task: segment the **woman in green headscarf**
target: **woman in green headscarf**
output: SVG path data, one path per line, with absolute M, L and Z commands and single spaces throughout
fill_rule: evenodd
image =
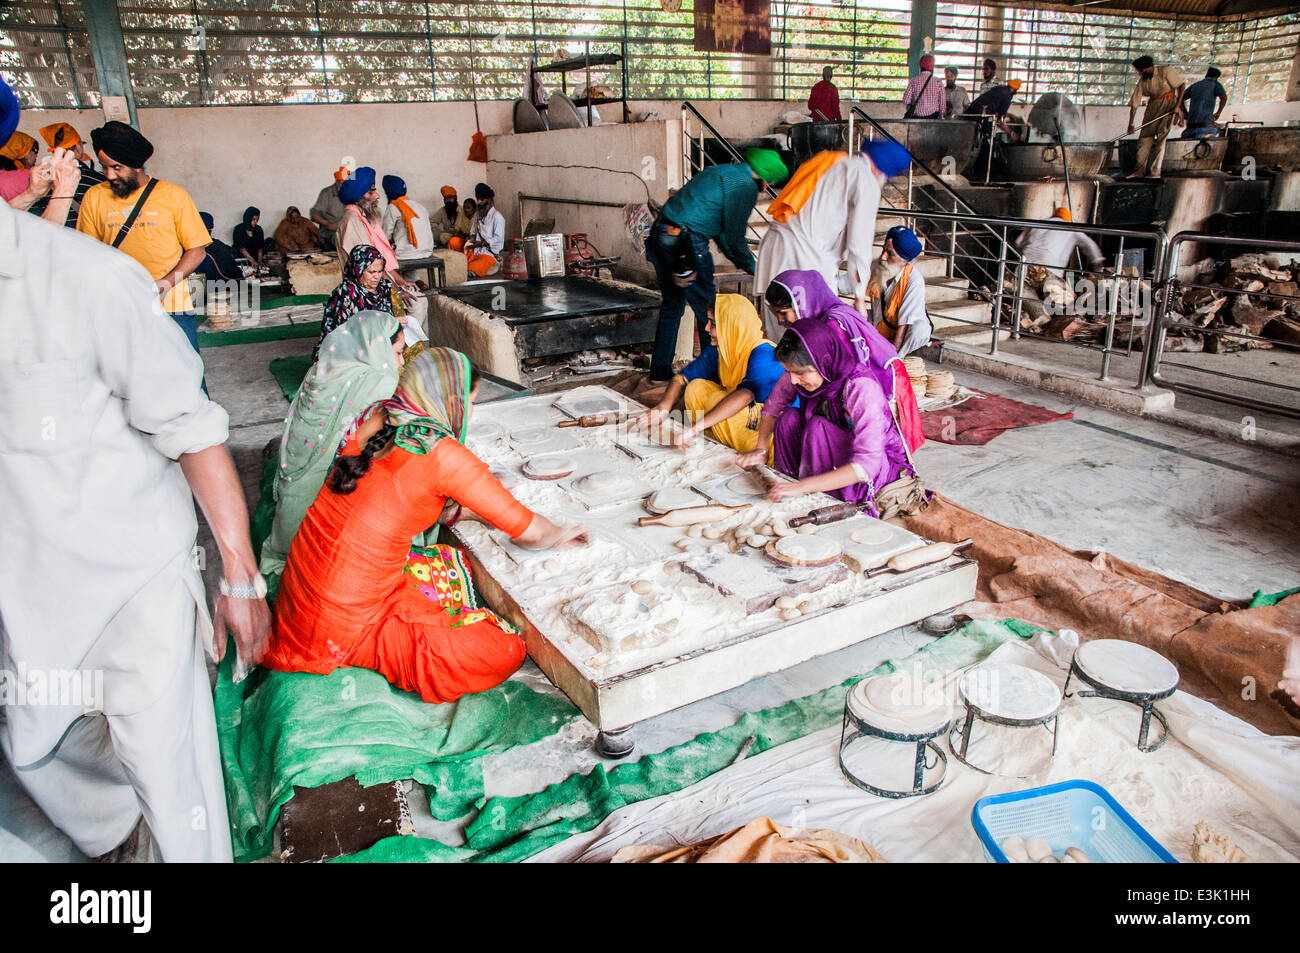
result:
M 476 387 L 474 372 L 466 355 L 449 348 L 423 347 L 411 350 L 394 395 L 353 434 L 304 519 L 290 549 L 276 603 L 274 635 L 262 664 L 271 669 L 326 674 L 343 665 L 373 669 L 403 690 L 416 692 L 427 702 L 449 702 L 466 693 L 483 691 L 505 680 L 523 661 L 526 648 L 514 627 L 478 603 L 465 561 L 453 546 L 413 547 L 410 540 L 436 522 L 452 499 L 526 548 L 560 547 L 586 541 L 582 527 L 562 527 L 522 506 L 463 443 Z
M 279 576 L 298 527 L 325 480 L 342 443 L 378 403 L 392 397 L 402 365 L 401 323 L 393 314 L 365 310 L 331 332 L 322 340 L 319 358 L 307 374 L 294 399 L 286 419 L 273 490 L 275 513 L 272 529 L 261 551 L 260 570 L 267 577 Z

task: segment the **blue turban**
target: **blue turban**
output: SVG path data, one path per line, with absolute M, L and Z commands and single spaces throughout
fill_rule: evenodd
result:
M 385 175 L 382 180 L 382 188 L 386 197 L 390 202 L 396 198 L 407 195 L 407 186 L 402 178 L 392 175 Z
M 208 212 L 200 212 L 200 217 L 206 229 L 211 233 L 214 227 L 214 217 Z
M 921 254 L 922 246 L 917 236 L 911 229 L 904 226 L 895 226 L 887 232 L 886 237 L 891 243 L 896 253 L 906 261 L 910 262 Z
M 20 114 L 20 107 L 15 95 L 5 81 L 0 76 L 0 144 L 7 143 L 17 127 Z
M 372 167 L 360 167 L 339 185 L 338 194 L 340 201 L 347 205 L 353 204 L 375 186 L 376 172 Z
M 887 140 L 871 140 L 863 143 L 862 150 L 870 159 L 874 166 L 887 177 L 892 177 L 906 171 L 912 160 L 910 153 L 901 145 L 895 142 Z

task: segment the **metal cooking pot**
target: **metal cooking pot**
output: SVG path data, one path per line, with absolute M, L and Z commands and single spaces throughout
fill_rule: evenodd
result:
M 1062 150 L 1068 151 L 1069 174 L 1073 179 L 1104 173 L 1109 164 L 1112 146 L 1111 142 L 1092 142 L 1070 143 L 1063 145 L 1050 143 L 1002 143 L 1001 148 L 1011 179 L 1019 181 L 1031 181 L 1050 176 L 1063 178 L 1066 171 Z
M 848 121 L 842 121 L 796 123 L 790 127 L 790 140 L 797 166 L 823 150 L 848 151 Z
M 1228 133 L 1224 171 L 1234 173 L 1240 170 L 1243 159 L 1249 156 L 1254 158 L 1256 170 L 1265 171 L 1300 171 L 1300 127 L 1262 127 L 1229 128 Z
M 1228 146 L 1228 140 L 1223 137 L 1204 137 L 1195 139 L 1167 138 L 1162 173 L 1218 170 L 1221 166 Z M 1135 171 L 1140 139 L 1123 139 L 1118 142 L 1119 160 L 1123 174 L 1128 175 Z
M 937 175 L 945 174 L 943 163 L 945 157 L 951 156 L 955 163 L 952 172 L 960 172 L 969 160 L 975 146 L 979 123 L 958 119 L 901 119 L 880 121 L 880 126 L 906 147 L 915 159 L 925 164 Z

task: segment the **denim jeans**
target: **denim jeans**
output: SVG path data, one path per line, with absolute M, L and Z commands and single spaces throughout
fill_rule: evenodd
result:
M 168 313 L 174 322 L 180 327 L 196 354 L 201 353 L 197 337 L 197 326 L 198 316 L 197 312 L 189 311 L 190 312 Z M 205 375 L 201 380 L 201 387 L 205 395 L 208 395 Z
M 661 380 L 669 378 L 681 320 L 688 302 L 694 313 L 697 327 L 702 341 L 707 341 L 706 327 L 708 310 L 713 306 L 716 295 L 713 260 L 708 237 L 685 230 L 678 236 L 669 235 L 666 224 L 661 217 L 653 224 L 646 242 L 646 257 L 655 269 L 662 301 L 659 313 L 650 372 L 651 378 Z M 673 278 L 673 265 L 678 259 L 679 244 L 688 241 L 695 260 L 696 274 L 694 281 L 685 288 L 678 288 Z

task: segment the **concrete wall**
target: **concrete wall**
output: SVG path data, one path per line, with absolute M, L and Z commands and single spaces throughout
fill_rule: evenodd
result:
M 140 109 L 141 130 L 157 147 L 149 171 L 187 188 L 201 209 L 214 213 L 218 237 L 228 240 L 246 205 L 259 206 L 268 233 L 276 227 L 287 205 L 298 205 L 305 213 L 344 156 L 406 179 L 412 196 L 432 208 L 439 204 L 438 188 L 452 183 L 466 197 L 475 183 L 495 173 L 465 159 L 475 125 L 472 103 L 440 103 L 262 106 Z M 695 106 L 726 136 L 737 139 L 769 131 L 785 112 L 801 110 L 805 103 L 766 100 L 740 101 L 698 101 Z M 631 139 L 612 138 L 577 146 L 590 155 L 627 155 L 638 161 L 641 155 L 678 151 L 660 142 L 668 128 L 659 123 L 659 131 L 647 134 L 655 143 L 654 150 L 635 133 Z M 72 123 L 84 136 L 103 121 L 99 110 L 28 110 L 18 128 L 35 136 L 39 127 L 60 120 Z M 1225 117 L 1268 122 L 1300 121 L 1300 101 L 1228 107 Z M 1086 107 L 1085 112 L 1088 139 L 1114 138 L 1125 131 L 1127 107 Z M 483 131 L 490 136 L 510 132 L 512 103 L 490 102 L 478 106 Z M 634 118 L 656 111 L 663 121 L 677 120 L 681 113 L 679 101 L 639 101 L 629 104 Z M 515 146 L 508 135 L 494 142 L 504 158 L 523 159 L 545 134 L 530 134 Z M 873 117 L 896 118 L 902 115 L 901 103 L 864 103 Z M 586 178 L 547 178 L 547 186 L 526 191 L 557 191 L 572 182 L 586 189 Z M 645 192 L 624 176 L 635 188 L 617 193 L 621 201 Z M 586 143 L 586 133 L 573 133 L 572 142 Z M 608 106 L 606 115 L 617 117 L 618 106 Z M 518 188 L 493 184 L 500 191 L 516 192 Z M 508 216 L 512 235 L 518 218 Z M 601 185 L 601 195 L 616 193 Z

